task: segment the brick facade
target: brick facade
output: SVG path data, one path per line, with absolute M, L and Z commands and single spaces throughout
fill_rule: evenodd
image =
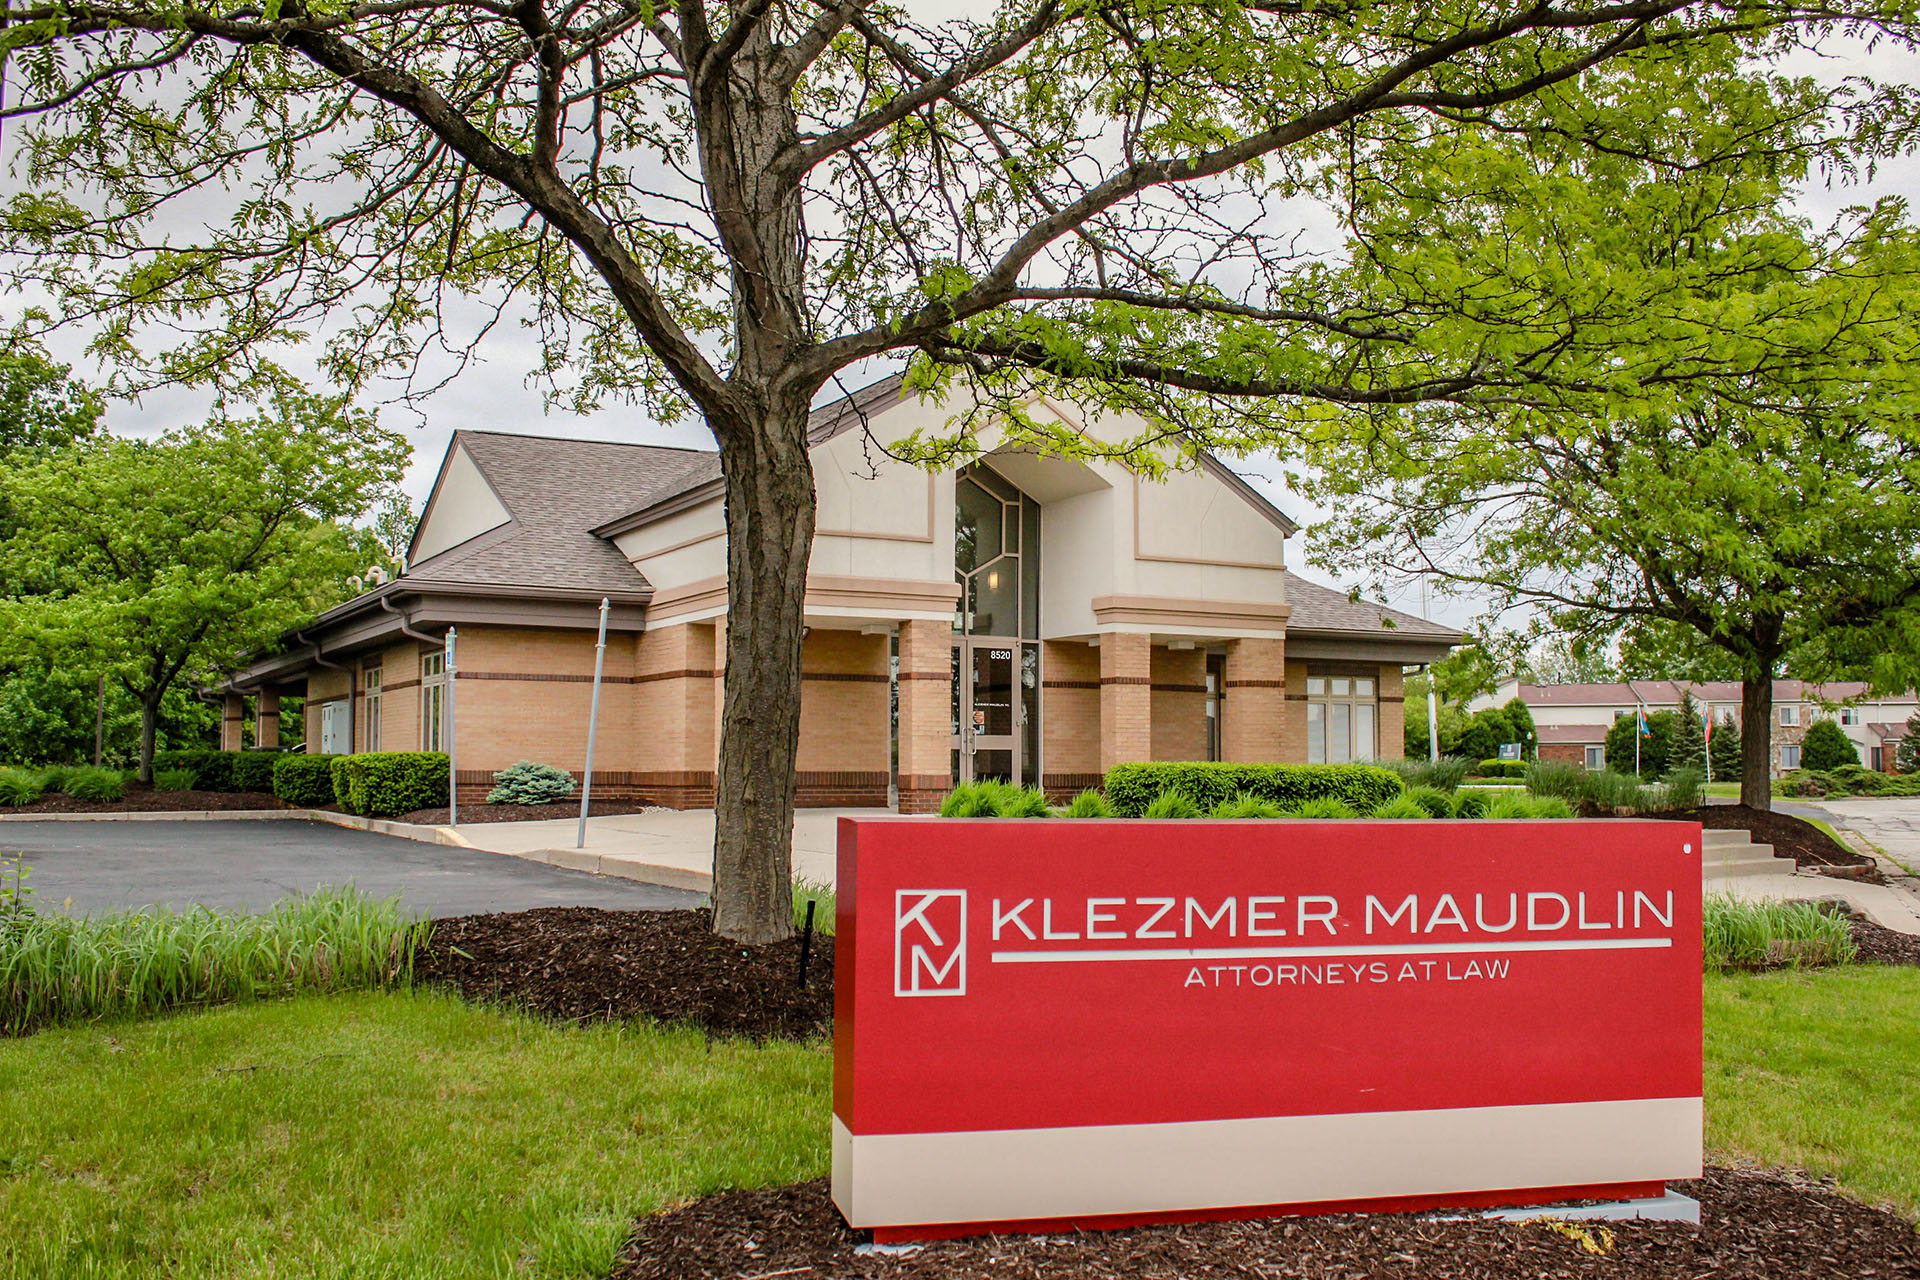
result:
M 1078 641 L 1047 641 L 1041 645 L 1042 703 L 1042 786 L 1053 800 L 1066 799 L 1089 786 L 1098 785 L 1101 775 L 1101 719 L 1102 707 L 1100 649 Z
M 1399 759 L 1405 755 L 1404 677 L 1398 666 L 1380 666 L 1378 678 L 1378 743 L 1377 756 L 1382 759 Z
M 1151 759 L 1162 761 L 1205 760 L 1209 751 L 1206 705 L 1206 650 L 1198 648 L 1180 649 L 1153 647 L 1150 654 Z
M 1283 640 L 1265 638 L 1246 638 L 1229 641 L 1226 648 L 1222 734 L 1222 757 L 1228 761 L 1249 763 L 1285 760 L 1282 737 L 1287 707 L 1285 699 L 1287 687 Z
M 898 628 L 898 805 L 901 813 L 927 813 L 936 811 L 941 798 L 951 787 L 952 732 L 951 697 L 952 634 L 949 624 L 924 620 L 903 621 Z
M 1136 633 L 1109 633 L 1102 636 L 1098 649 L 1100 668 L 1100 756 L 1102 773 L 1121 762 L 1152 760 L 1151 668 L 1149 636 Z

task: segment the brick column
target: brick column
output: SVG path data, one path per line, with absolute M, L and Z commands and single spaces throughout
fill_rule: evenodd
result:
M 898 624 L 899 665 L 898 678 L 898 806 L 900 813 L 926 813 L 935 811 L 946 792 L 952 788 L 951 743 L 952 627 L 945 621 L 912 620 Z
M 1405 744 L 1404 687 L 1403 673 L 1397 665 L 1381 666 L 1378 687 L 1379 704 L 1378 713 L 1378 744 L 1377 757 L 1381 759 L 1395 759 L 1403 757 Z
M 1152 760 L 1151 676 L 1149 636 L 1141 633 L 1103 633 L 1099 647 L 1101 694 L 1101 766 L 1103 773 L 1121 762 Z
M 225 697 L 221 727 L 221 749 L 227 751 L 238 751 L 243 749 L 243 731 L 245 715 L 245 700 L 243 694 L 229 693 Z
M 276 691 L 264 690 L 256 697 L 256 746 L 263 748 L 274 748 L 280 745 L 280 696 Z
M 1287 692 L 1283 640 L 1266 638 L 1243 638 L 1229 641 L 1226 647 L 1222 736 L 1222 756 L 1225 761 L 1247 763 L 1276 762 L 1291 759 L 1284 753 L 1283 742 Z

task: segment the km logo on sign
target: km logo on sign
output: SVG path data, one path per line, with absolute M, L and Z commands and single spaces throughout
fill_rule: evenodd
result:
M 894 930 L 894 987 L 896 996 L 964 995 L 966 990 L 966 933 L 967 895 L 965 890 L 927 890 L 905 889 L 896 891 Z

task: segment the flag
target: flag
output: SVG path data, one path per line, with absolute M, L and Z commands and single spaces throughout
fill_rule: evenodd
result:
M 1636 728 L 1640 737 L 1651 738 L 1651 730 L 1643 708 L 1636 710 Z

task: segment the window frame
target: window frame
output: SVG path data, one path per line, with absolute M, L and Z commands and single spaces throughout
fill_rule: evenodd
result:
M 420 731 L 421 751 L 444 751 L 444 716 L 447 678 L 444 649 L 424 650 L 421 655 L 421 727 Z
M 1380 676 L 1377 668 L 1309 667 L 1306 678 L 1307 723 L 1307 762 L 1313 764 L 1346 764 L 1378 758 L 1380 723 Z M 1345 725 L 1346 754 L 1335 760 L 1331 750 L 1334 725 Z M 1362 721 L 1366 724 L 1364 748 L 1360 742 Z

